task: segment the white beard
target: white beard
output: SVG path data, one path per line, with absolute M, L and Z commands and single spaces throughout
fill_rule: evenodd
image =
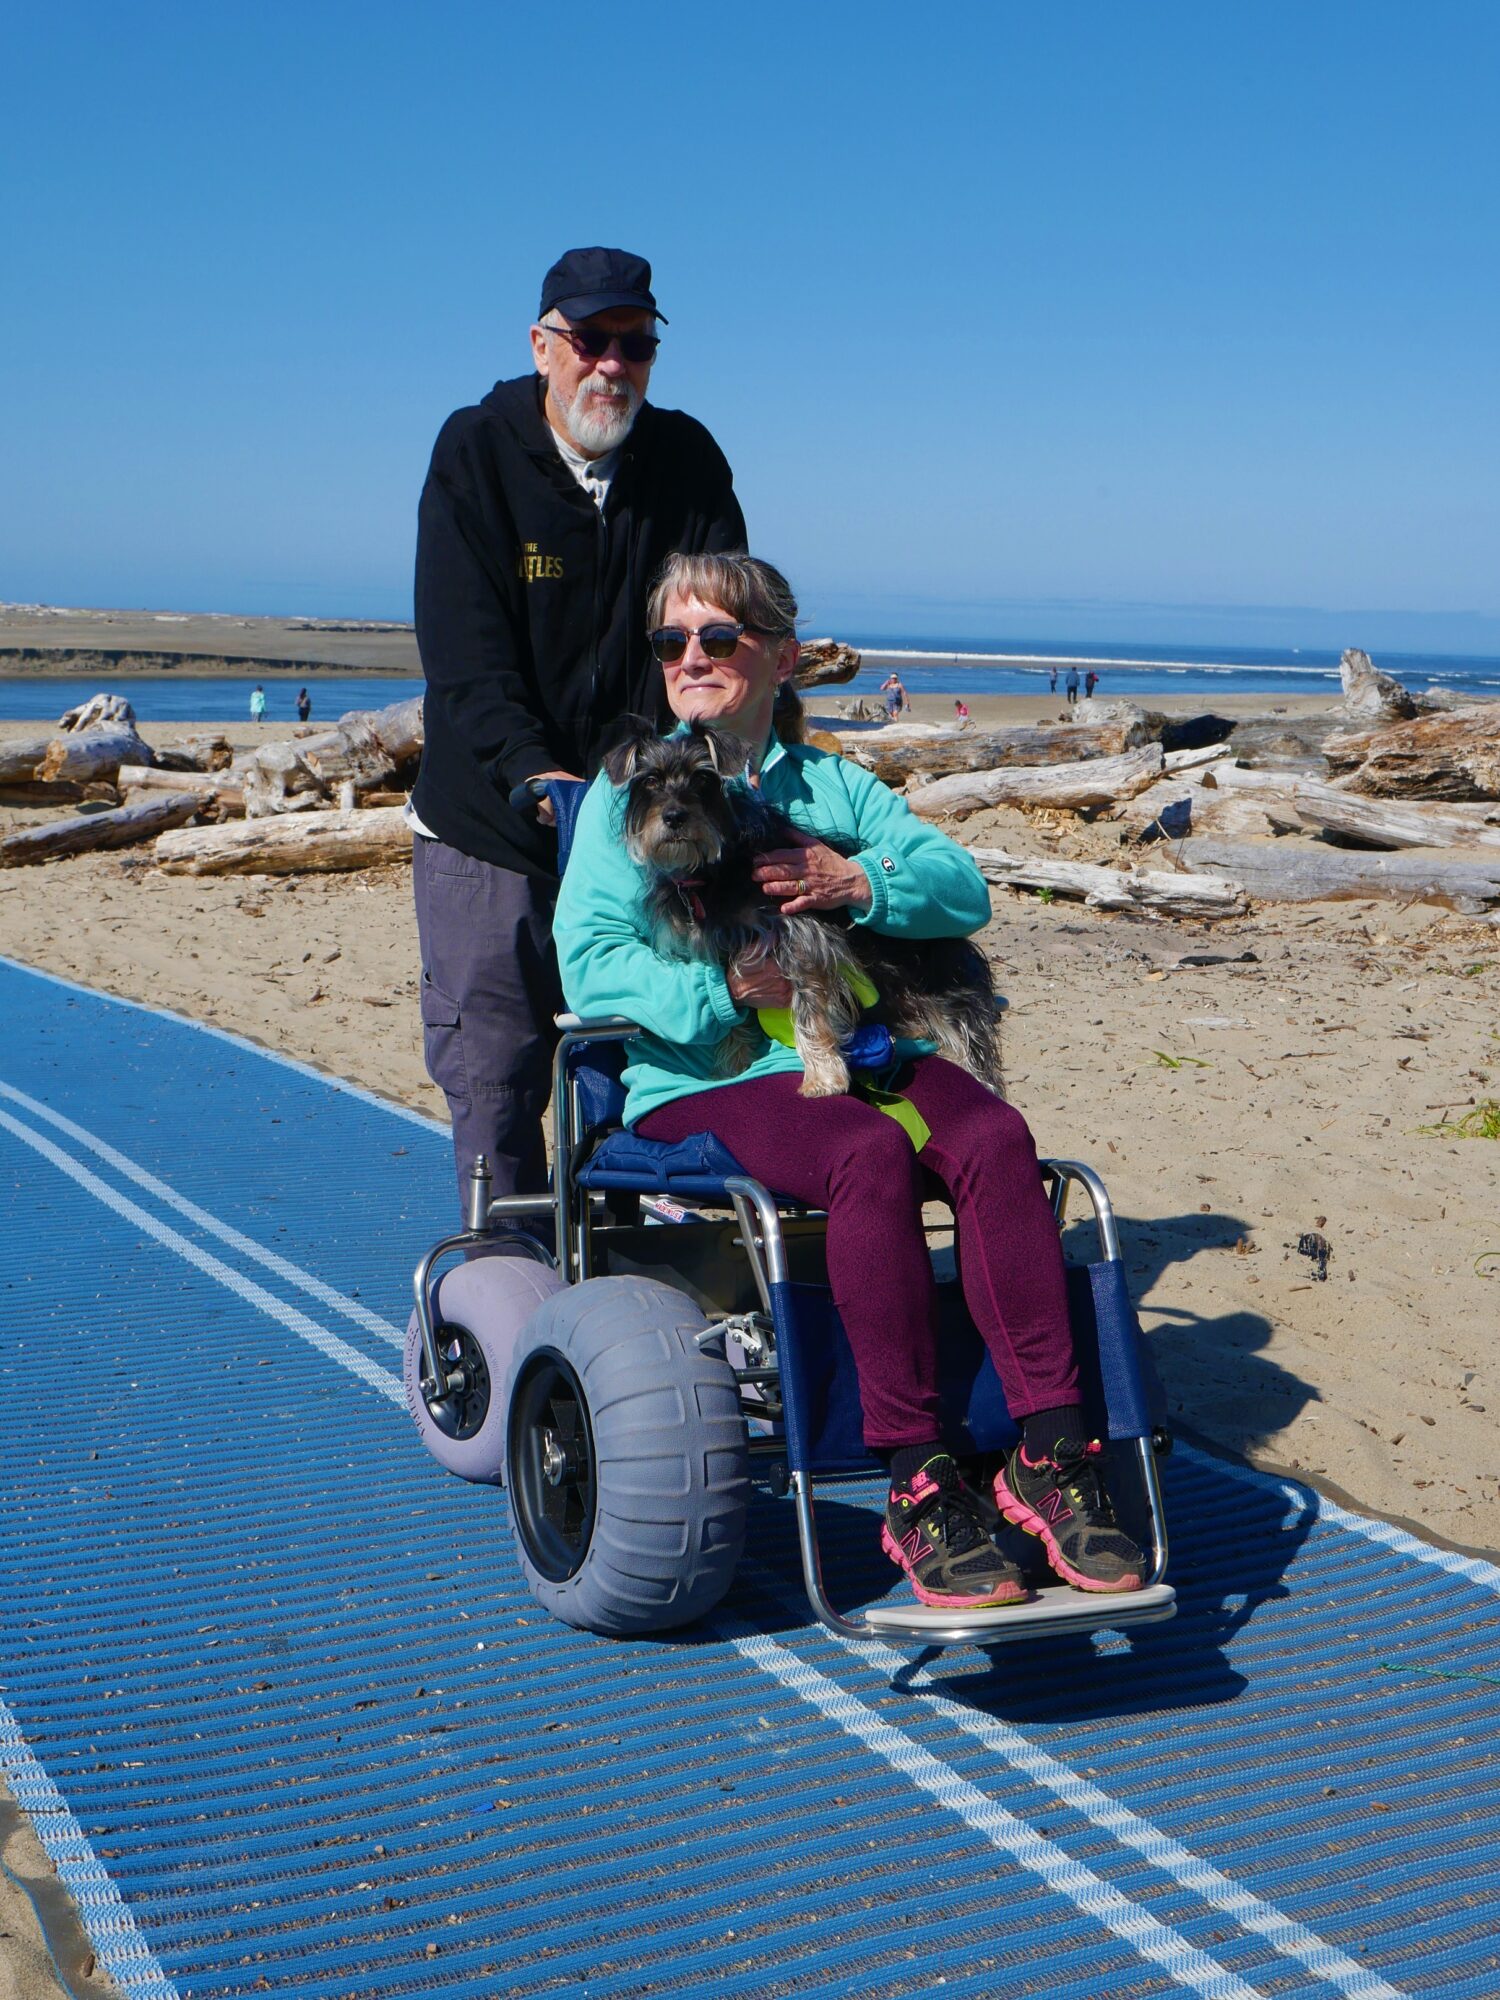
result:
M 643 399 L 639 391 L 629 384 L 621 381 L 611 392 L 603 391 L 600 385 L 586 381 L 578 389 L 567 412 L 567 429 L 577 445 L 586 451 L 603 454 L 623 443 L 633 425 Z

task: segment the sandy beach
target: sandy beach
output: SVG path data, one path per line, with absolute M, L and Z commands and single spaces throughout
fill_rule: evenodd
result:
M 1430 1130 L 1500 1092 L 1500 934 L 1490 922 L 1386 902 L 1268 906 L 1217 924 L 1110 915 L 997 888 L 986 943 L 1008 1002 L 1004 1039 L 1008 1088 L 1048 1151 L 1091 1159 L 1105 1172 L 1122 1216 L 1138 1299 L 1183 1433 L 1227 1452 L 1313 1479 L 1335 1495 L 1468 1549 L 1500 1550 L 1500 1371 L 1492 1343 L 1500 1289 L 1499 1145 Z M 308 1061 L 436 1117 L 444 1105 L 423 1071 L 417 1014 L 418 956 L 405 866 L 329 876 L 200 879 L 163 876 L 127 853 L 0 873 L 0 932 L 7 955 L 75 980 L 182 1012 Z M 1109 821 L 1051 823 L 1003 808 L 967 820 L 963 839 L 1022 852 L 1100 861 L 1118 853 L 1119 831 Z M 971 702 L 978 724 L 1056 713 L 1049 699 L 992 697 Z M 1332 1246 L 1325 1280 L 1295 1246 L 1314 1230 Z M 37 823 L 38 808 L 0 808 L 0 831 Z M 228 726 L 236 747 L 275 731 L 276 724 Z M 1264 714 L 1266 699 L 1244 695 L 1218 706 Z M 939 719 L 952 705 L 932 697 L 917 719 Z M 1232 962 L 1189 968 L 1180 961 L 1203 953 Z M 1293 716 L 1319 705 L 1290 699 L 1273 705 Z M 1162 705 L 1193 712 L 1202 702 L 1183 696 Z

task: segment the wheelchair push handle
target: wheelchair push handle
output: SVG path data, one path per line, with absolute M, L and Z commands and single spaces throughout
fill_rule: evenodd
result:
M 535 818 L 540 801 L 550 799 L 556 813 L 563 801 L 584 788 L 581 780 L 542 778 L 527 779 L 512 789 L 508 796 L 508 804 L 512 810 L 528 818 Z

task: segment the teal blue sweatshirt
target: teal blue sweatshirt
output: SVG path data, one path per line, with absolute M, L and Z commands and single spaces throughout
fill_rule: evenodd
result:
M 584 1018 L 624 1015 L 646 1031 L 628 1046 L 626 1122 L 633 1125 L 648 1112 L 683 1095 L 803 1067 L 795 1049 L 768 1038 L 748 1068 L 728 1077 L 716 1068 L 721 1043 L 748 1012 L 732 999 L 723 969 L 703 959 L 667 956 L 654 939 L 646 908 L 647 876 L 624 848 L 624 792 L 600 774 L 583 802 L 553 924 L 568 1006 Z M 888 935 L 921 938 L 968 936 L 989 920 L 988 887 L 971 857 L 947 836 L 917 820 L 905 803 L 865 769 L 833 754 L 774 742 L 761 765 L 762 794 L 798 828 L 851 850 L 872 885 L 872 906 L 853 920 Z

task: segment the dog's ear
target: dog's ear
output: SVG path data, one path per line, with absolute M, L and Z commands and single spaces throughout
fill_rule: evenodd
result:
M 620 718 L 613 732 L 613 740 L 602 761 L 602 768 L 613 785 L 626 786 L 633 780 L 643 751 L 648 744 L 657 739 L 657 731 L 650 721 L 639 716 L 627 715 Z
M 692 732 L 700 738 L 713 768 L 720 777 L 725 779 L 743 776 L 752 761 L 753 751 L 743 740 L 729 732 L 694 723 Z

